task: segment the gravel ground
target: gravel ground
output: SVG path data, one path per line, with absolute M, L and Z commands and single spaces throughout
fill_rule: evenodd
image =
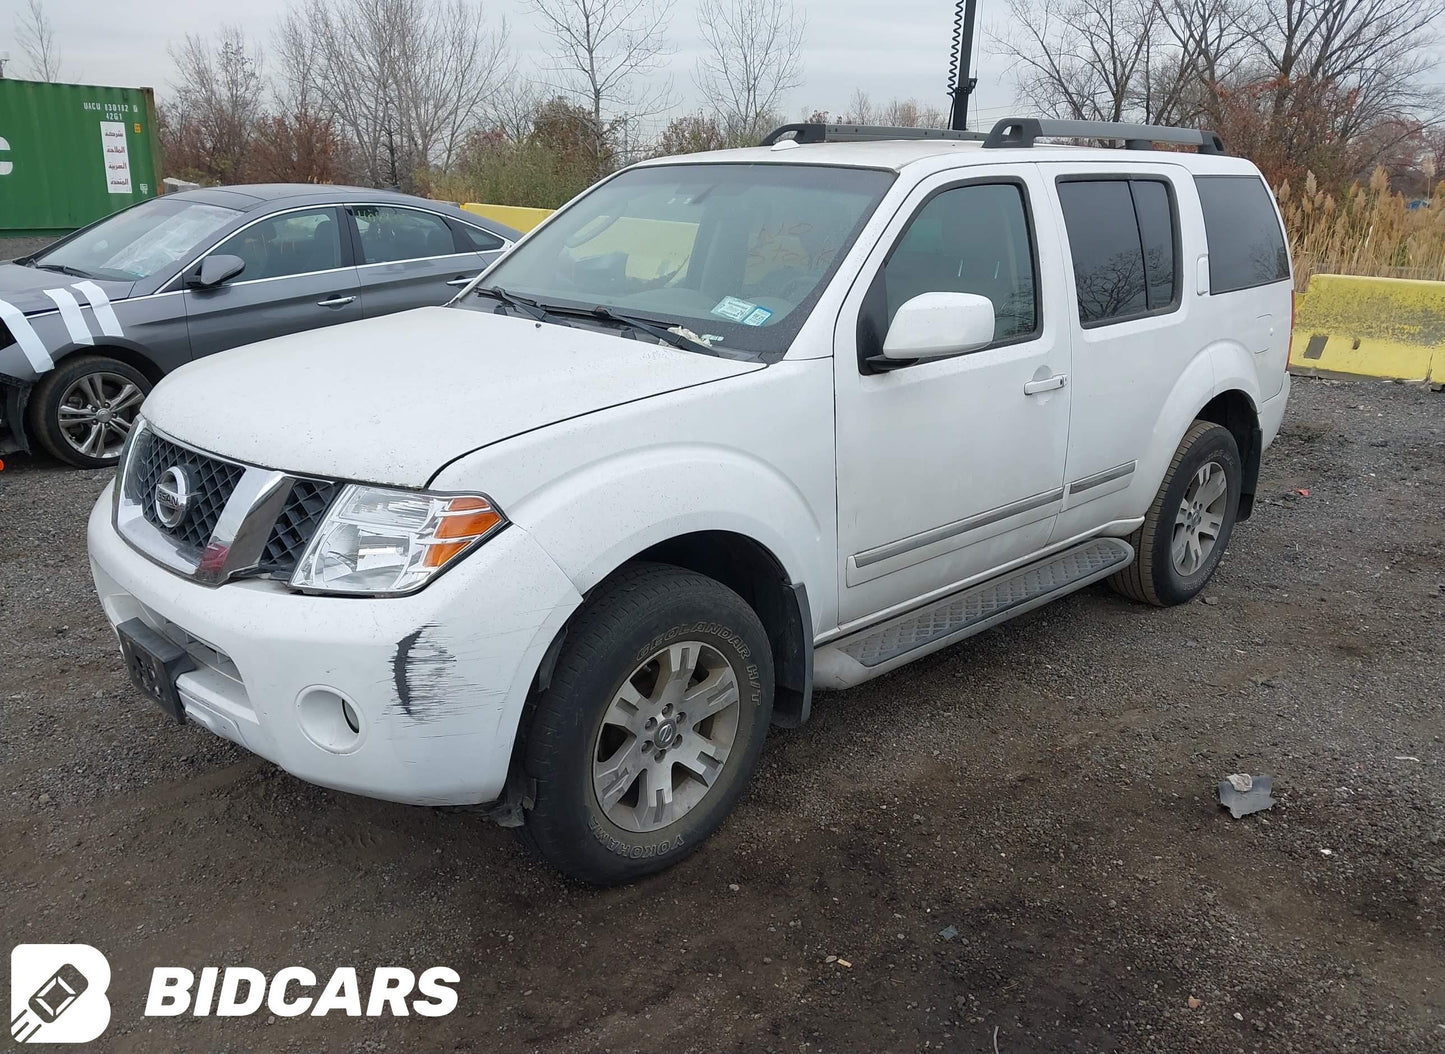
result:
M 55 238 L 24 238 L 0 237 L 0 260 L 7 260 L 19 258 L 35 252 L 56 240 Z
M 1094 588 L 853 691 L 820 698 L 811 725 L 772 737 L 753 790 L 717 838 L 679 868 L 629 888 L 600 892 L 571 886 L 523 855 L 508 834 L 466 810 L 423 810 L 354 798 L 306 785 L 192 726 L 177 729 L 128 687 L 91 591 L 83 545 L 83 514 L 106 477 L 14 457 L 0 482 L 0 826 L 5 865 L 0 924 L 16 941 L 90 942 L 111 956 L 112 1051 L 993 1051 L 1392 1052 L 1445 1050 L 1445 394 L 1400 386 L 1299 381 L 1281 440 L 1266 457 L 1257 516 L 1241 527 L 1204 601 L 1159 612 Z M 461 974 L 459 1010 L 442 1019 L 141 1018 L 150 968 L 167 964 L 313 968 L 450 965 Z M 1272 774 L 1279 805 L 1236 822 L 1214 802 L 1214 782 L 1234 770 Z

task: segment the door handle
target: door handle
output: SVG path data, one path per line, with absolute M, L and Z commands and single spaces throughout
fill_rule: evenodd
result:
M 445 284 L 451 287 L 460 287 L 465 285 L 472 281 L 474 276 L 470 277 L 462 276 L 449 281 Z
M 357 298 L 354 296 L 344 296 L 336 295 L 324 300 L 317 302 L 318 306 L 329 307 L 340 307 L 345 306 L 353 302 Z
M 1068 375 L 1058 374 L 1041 379 L 1025 382 L 1023 389 L 1025 395 L 1033 395 L 1062 388 L 1066 385 Z

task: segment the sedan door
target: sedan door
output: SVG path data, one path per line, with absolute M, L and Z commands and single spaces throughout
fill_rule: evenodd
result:
M 418 307 L 443 305 L 485 266 L 484 257 L 475 252 L 444 217 L 425 210 L 399 205 L 358 205 L 347 206 L 354 234 L 364 313 L 368 318 Z
M 343 219 L 337 208 L 327 206 L 293 210 L 262 218 L 233 234 L 207 255 L 236 255 L 246 264 L 241 274 L 213 288 L 185 288 L 184 297 L 193 357 L 197 357 L 261 340 L 362 318 L 358 273 L 352 262 L 350 239 L 343 238 Z

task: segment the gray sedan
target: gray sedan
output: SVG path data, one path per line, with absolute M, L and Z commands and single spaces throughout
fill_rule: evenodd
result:
M 0 453 L 37 446 L 74 466 L 113 465 L 145 394 L 163 375 L 194 358 L 283 334 L 445 302 L 521 236 L 515 230 L 445 204 L 383 191 L 312 185 L 253 185 L 188 191 L 145 201 L 83 229 L 29 257 L 0 264 Z

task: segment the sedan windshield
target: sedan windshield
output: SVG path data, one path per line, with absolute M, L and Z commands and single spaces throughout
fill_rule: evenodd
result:
M 682 329 L 719 348 L 774 359 L 786 350 L 869 215 L 894 179 L 894 173 L 869 169 L 793 164 L 695 163 L 643 167 L 625 171 L 582 197 L 501 261 L 482 283 L 541 306 L 618 322 L 628 316 Z M 500 311 L 495 298 L 480 295 L 467 306 Z
M 52 249 L 30 259 L 30 265 L 80 276 L 125 281 L 138 281 L 183 259 L 202 241 L 241 215 L 233 209 L 181 199 L 154 198 L 99 222 Z

